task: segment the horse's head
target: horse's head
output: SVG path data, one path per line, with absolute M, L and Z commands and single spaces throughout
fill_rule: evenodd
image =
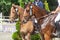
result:
M 30 2 L 29 2 L 26 7 L 24 11 L 23 17 L 25 18 L 23 18 L 25 21 L 26 17 L 28 20 L 28 18 L 33 16 L 33 15 L 37 18 L 44 16 L 46 13 L 47 12 L 43 9 L 37 6 Z
M 29 2 L 26 6 L 26 8 L 25 8 L 23 16 L 22 21 L 26 22 L 32 14 L 33 13 L 29 12 L 32 11 L 32 7 L 30 11 L 30 9 L 31 2 Z
M 16 19 L 18 14 L 18 6 L 16 5 L 12 5 L 10 15 L 10 20 L 11 22 L 15 20 L 13 19 Z

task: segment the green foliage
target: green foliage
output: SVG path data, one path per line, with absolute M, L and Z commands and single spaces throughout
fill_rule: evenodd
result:
M 21 40 L 20 31 L 20 25 L 19 20 L 16 24 L 16 30 L 17 30 L 14 34 L 13 32 L 12 38 L 15 40 Z M 31 35 L 31 40 L 39 40 L 40 38 L 40 34 L 33 34 L 35 35 Z
M 49 7 L 47 1 L 45 1 L 44 4 L 46 10 L 50 12 Z
M 24 8 L 24 4 L 25 0 L 24 1 L 22 0 L 18 0 L 18 1 L 20 5 L 20 6 Z
M 57 0 L 41 0 L 43 1 L 43 3 L 46 1 L 47 1 L 48 5 L 49 7 L 46 6 L 45 9 L 47 8 L 48 9 L 51 11 L 56 9 L 57 5 L 58 5 Z M 47 4 L 43 4 L 45 5 L 47 5 Z
M 47 0 L 49 7 L 49 8 L 51 11 L 56 9 L 57 5 L 58 5 L 57 0 Z
M 35 35 L 31 35 L 31 40 L 39 40 L 40 38 L 40 34 L 33 34 Z
M 32 2 L 35 0 L 18 0 L 18 1 L 20 5 L 20 6 L 24 8 L 24 6 L 25 4 L 23 3 L 31 1 Z
M 12 39 L 17 40 L 21 40 L 20 31 L 20 25 L 19 21 L 17 22 L 16 23 L 16 29 L 17 31 L 13 33 L 12 38 Z
M 0 0 L 0 12 L 2 12 L 4 16 L 8 16 L 10 12 L 12 2 L 13 3 L 18 4 L 18 0 Z
M 10 15 L 6 13 L 10 13 L 11 1 L 12 0 L 0 0 L 0 12 L 2 12 L 4 16 L 5 15 Z
M 34 0 L 29 0 L 32 2 L 34 2 Z
M 17 22 L 16 23 L 16 30 L 20 31 L 20 25 L 19 21 Z
M 22 40 L 19 32 L 17 30 L 14 34 L 13 32 L 12 39 L 15 40 Z
M 18 40 L 19 39 L 18 36 L 18 32 L 15 32 L 12 36 L 12 37 L 14 40 Z

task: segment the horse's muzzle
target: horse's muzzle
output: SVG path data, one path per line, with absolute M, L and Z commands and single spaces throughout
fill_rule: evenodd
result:
M 23 20 L 22 23 L 27 23 L 27 20 Z

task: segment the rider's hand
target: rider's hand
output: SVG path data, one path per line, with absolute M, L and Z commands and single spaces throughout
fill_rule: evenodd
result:
M 57 12 L 53 11 L 51 13 L 55 14 Z

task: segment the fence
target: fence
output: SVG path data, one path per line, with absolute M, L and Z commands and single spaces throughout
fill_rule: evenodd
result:
M 16 27 L 15 24 L 17 23 L 3 23 L 2 26 L 3 29 L 1 30 L 4 32 L 8 32 L 12 33 L 16 31 Z M 7 26 L 7 24 L 8 24 L 8 25 Z
M 9 16 L 2 16 L 2 13 L 0 13 L 0 32 L 11 32 L 11 33 L 16 31 L 15 24 L 17 23 L 15 22 L 19 20 L 17 18 L 14 23 L 10 23 L 10 21 Z

